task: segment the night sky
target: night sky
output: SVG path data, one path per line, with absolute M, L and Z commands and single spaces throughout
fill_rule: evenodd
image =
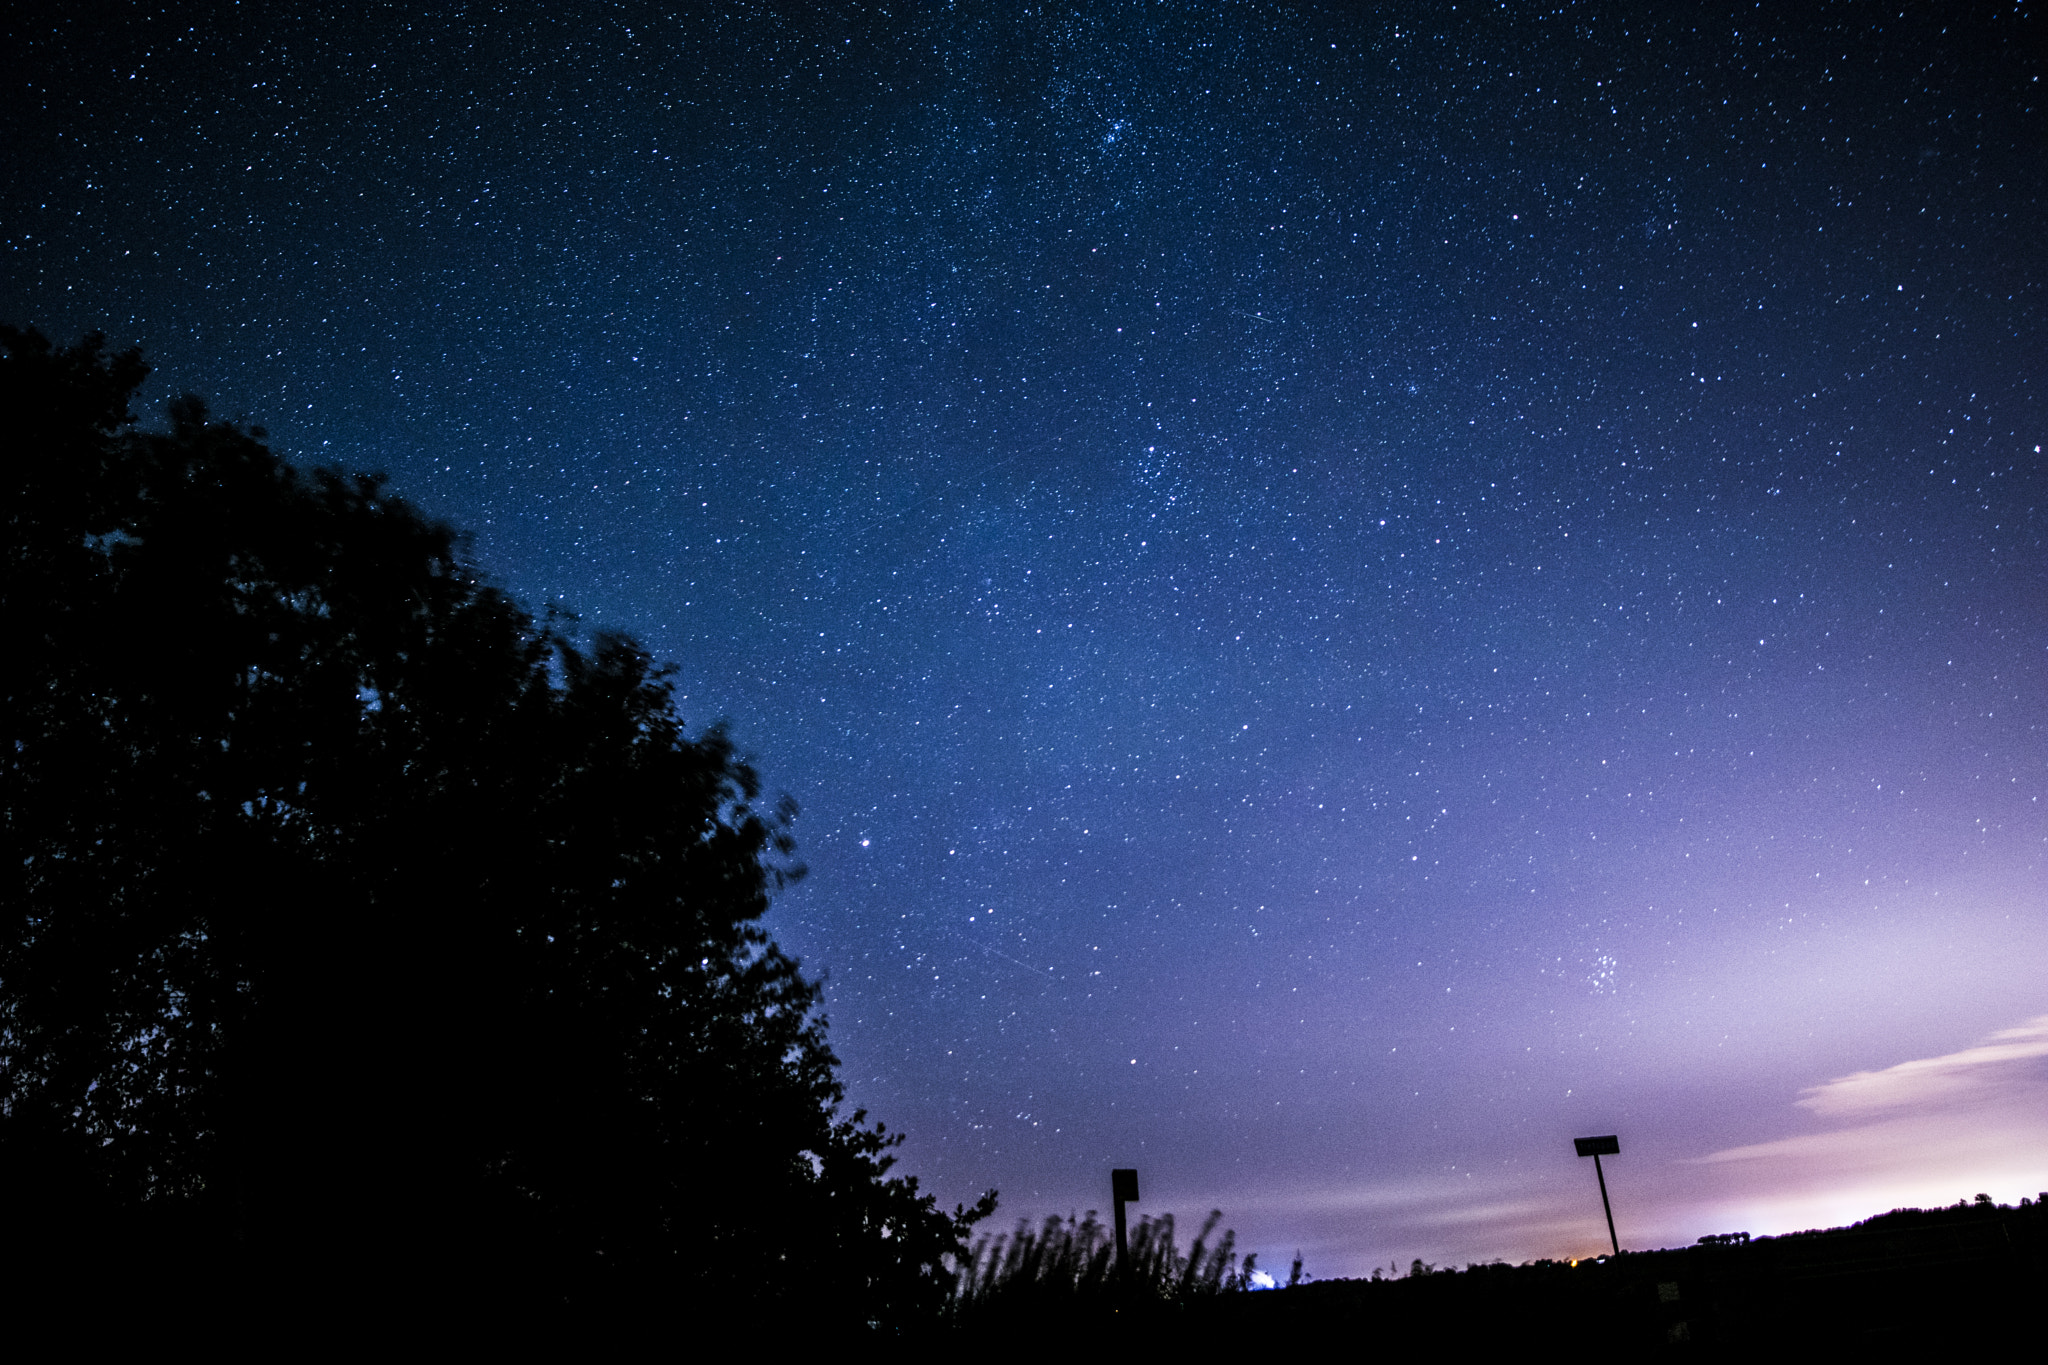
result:
M 0 66 L 0 320 L 145 348 L 151 421 L 178 391 L 264 427 L 290 459 L 389 471 L 397 491 L 467 530 L 487 574 L 534 608 L 555 603 L 672 659 L 689 722 L 727 721 L 771 788 L 795 795 L 808 880 L 777 902 L 770 930 L 820 974 L 851 1100 L 909 1136 L 902 1165 L 949 1203 L 1000 1188 L 999 1222 L 1104 1206 L 1112 1164 L 1141 1169 L 1145 1212 L 1224 1210 L 1246 1247 L 1327 1278 L 1389 1264 L 1597 1253 L 1606 1233 L 1575 1135 L 1620 1134 L 1607 1168 L 1624 1246 L 1839 1223 L 1894 1207 L 2048 1188 L 2048 474 L 2045 33 L 2037 4 L 1305 6 L 1191 4 L 662 7 L 583 4 L 10 7 Z

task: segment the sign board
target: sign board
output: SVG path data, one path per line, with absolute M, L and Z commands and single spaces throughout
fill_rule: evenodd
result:
M 1112 1170 L 1112 1195 L 1114 1200 L 1120 1202 L 1126 1201 L 1137 1202 L 1139 1198 L 1138 1173 L 1136 1169 L 1117 1168 Z
M 1619 1154 L 1618 1135 L 1605 1135 L 1573 1139 L 1577 1154 L 1580 1157 Z

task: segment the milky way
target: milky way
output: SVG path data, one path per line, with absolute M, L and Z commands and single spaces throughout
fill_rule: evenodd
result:
M 1922 1058 L 1985 1077 L 1975 1045 L 2048 1010 L 2043 364 L 2044 34 L 2030 6 L 1587 6 L 1382 9 L 1135 4 L 664 16 L 656 6 L 126 9 L 7 19 L 3 319 L 146 348 L 152 403 L 189 388 L 268 430 L 292 459 L 389 470 L 400 493 L 473 532 L 478 563 L 529 605 L 557 604 L 671 658 L 691 723 L 720 720 L 804 809 L 796 830 L 813 874 L 771 913 L 776 936 L 821 973 L 852 1100 L 909 1135 L 904 1165 L 949 1201 L 1000 1187 L 1006 1218 L 1099 1205 L 1111 1164 L 1141 1168 L 1150 1211 L 1223 1209 L 1269 1263 L 1304 1248 L 1312 1270 L 1597 1250 L 1605 1231 L 1572 1135 L 1621 1133 L 1609 1170 L 1625 1244 L 1881 1211 L 1857 1202 L 2031 1193 L 2048 1183 L 2041 1049 L 2000 1052 L 1992 1139 L 1941 1146 L 1983 1111 L 1912 1093 L 1891 1121 L 1921 1124 L 1848 1183 L 1759 1144 L 1832 1141 L 1828 1083 Z

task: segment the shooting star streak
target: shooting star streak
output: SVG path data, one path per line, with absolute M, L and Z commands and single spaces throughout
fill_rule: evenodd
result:
M 986 954 L 1001 958 L 1029 971 L 1045 976 L 1049 980 L 1057 980 L 1056 975 L 1048 968 L 1039 968 L 993 948 L 983 946 L 982 951 Z

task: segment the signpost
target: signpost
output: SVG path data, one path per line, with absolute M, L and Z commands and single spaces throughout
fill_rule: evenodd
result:
M 1615 1255 L 1619 1254 L 1618 1240 L 1616 1236 L 1608 1194 L 1600 1161 L 1601 1155 L 1619 1154 L 1618 1135 L 1605 1135 L 1574 1139 L 1575 1150 L 1580 1158 L 1593 1156 L 1612 1247 Z M 1121 1227 L 1121 1205 L 1119 1205 L 1119 1227 Z
M 1112 1173 L 1112 1192 L 1114 1212 L 1114 1225 L 1119 1283 L 1127 1292 L 1129 1282 L 1127 1232 L 1125 1203 L 1139 1201 L 1138 1172 L 1130 1168 L 1113 1168 Z

